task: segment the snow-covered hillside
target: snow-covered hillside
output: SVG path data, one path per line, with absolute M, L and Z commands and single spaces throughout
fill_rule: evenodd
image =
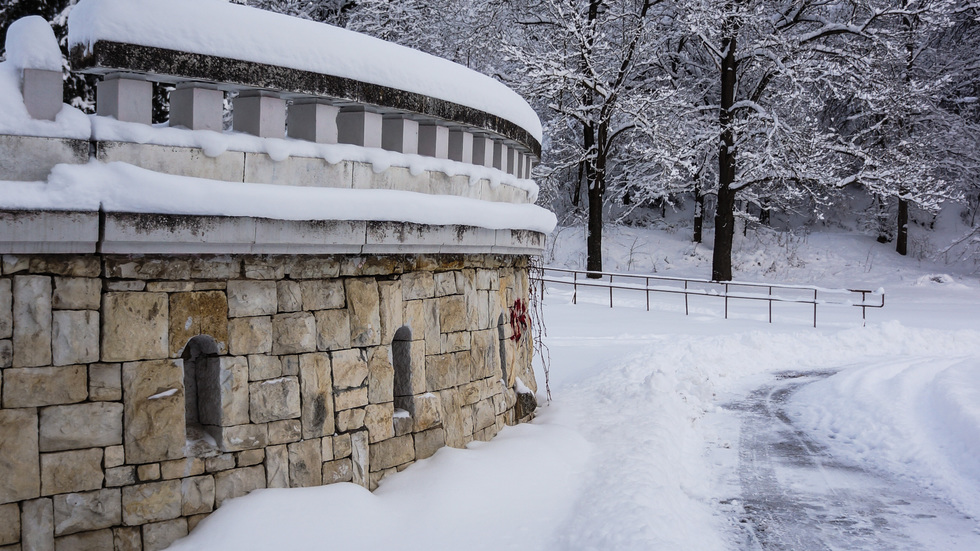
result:
M 494 441 L 460 450 L 446 449 L 383 482 L 374 495 L 350 484 L 295 490 L 260 490 L 224 505 L 174 549 L 382 548 L 419 549 L 629 549 L 714 550 L 758 548 L 747 542 L 738 478 L 743 430 L 729 404 L 785 372 L 817 372 L 824 378 L 799 391 L 785 407 L 795 422 L 832 453 L 874 472 L 904 480 L 963 515 L 954 522 L 922 515 L 887 529 L 900 534 L 909 549 L 976 549 L 980 544 L 980 432 L 980 286 L 972 267 L 898 257 L 888 247 L 856 234 L 814 234 L 787 240 L 776 235 L 759 239 L 756 251 L 743 242 L 739 278 L 835 285 L 868 285 L 886 288 L 887 307 L 869 312 L 867 327 L 862 327 L 857 309 L 815 329 L 793 321 L 773 325 L 736 313 L 729 322 L 707 307 L 687 318 L 663 298 L 654 301 L 653 308 L 609 307 L 602 292 L 579 294 L 579 305 L 570 305 L 568 289 L 549 288 L 544 304 L 553 402 L 544 403 L 534 424 L 505 429 Z M 613 270 L 641 269 L 662 274 L 705 277 L 711 250 L 692 247 L 681 232 L 612 228 L 607 262 Z M 581 228 L 558 231 L 551 263 L 581 266 Z M 365 531 L 361 518 L 388 529 Z M 871 549 L 856 542 L 849 549 Z

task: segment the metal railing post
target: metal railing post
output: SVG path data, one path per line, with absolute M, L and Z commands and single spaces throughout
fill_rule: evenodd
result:
M 689 315 L 689 299 L 688 286 L 688 282 L 686 279 L 684 282 L 684 287 L 685 293 L 684 291 L 685 309 L 685 315 Z
M 578 303 L 577 302 L 577 277 L 578 271 L 574 271 L 573 274 L 573 302 L 572 300 L 573 305 Z
M 645 281 L 646 307 L 646 308 L 649 313 L 650 310 L 650 281 L 648 276 Z
M 728 299 L 729 291 L 729 284 L 725 282 L 725 295 L 724 299 L 725 305 L 725 310 L 724 319 L 728 320 L 728 307 L 729 297 Z
M 610 285 L 609 290 L 610 308 L 613 308 L 613 276 L 611 273 L 609 276 L 609 281 Z
M 817 326 L 817 295 L 818 291 L 814 288 L 814 296 L 813 301 L 814 299 L 813 308 L 813 327 L 816 328 Z
M 772 304 L 773 302 L 771 296 L 772 298 L 772 286 L 768 286 L 768 291 L 770 299 L 768 301 L 769 319 L 769 323 L 772 324 Z

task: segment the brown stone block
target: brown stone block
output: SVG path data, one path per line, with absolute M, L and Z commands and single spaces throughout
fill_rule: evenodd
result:
M 102 359 L 107 362 L 160 359 L 168 357 L 168 341 L 169 309 L 168 298 L 165 293 L 138 293 L 106 293 L 104 298 L 102 322 Z
M 446 271 L 444 272 L 437 272 L 433 274 L 433 276 L 435 287 L 435 297 L 440 297 L 455 294 L 457 293 L 455 272 L 451 271 Z
M 124 525 L 132 526 L 172 519 L 180 517 L 182 501 L 180 480 L 170 480 L 125 487 L 122 490 L 122 513 Z
M 367 356 L 365 351 L 361 349 L 348 349 L 344 350 L 335 351 L 330 354 L 333 378 L 333 387 L 340 389 L 353 388 L 362 386 L 368 378 L 368 369 Z
M 398 280 L 393 281 L 379 281 L 378 286 L 380 298 L 380 317 L 382 336 L 382 344 L 387 345 L 391 343 L 397 330 L 403 325 L 403 306 L 402 283 Z
M 194 476 L 203 474 L 205 470 L 205 463 L 203 459 L 194 457 L 167 461 L 160 463 L 161 471 L 161 477 L 166 480 Z
M 465 299 L 463 295 L 454 295 L 438 298 L 440 332 L 447 333 L 467 330 L 469 325 Z
M 102 467 L 102 460 L 103 450 L 99 448 L 92 449 L 40 454 L 41 488 L 41 495 L 51 495 L 72 492 L 80 492 L 102 488 L 104 477 Z
M 313 353 L 300 356 L 300 379 L 302 403 L 301 408 L 302 434 L 305 439 L 317 438 L 334 433 L 335 426 L 334 419 L 333 385 L 331 379 L 331 362 L 326 353 Z
M 336 427 L 339 432 L 347 432 L 363 428 L 366 411 L 362 408 L 353 409 L 336 412 Z
M 277 291 L 278 313 L 293 312 L 303 310 L 302 296 L 299 281 L 282 280 L 277 282 Z
M 169 298 L 170 321 L 169 334 L 170 355 L 176 357 L 191 338 L 201 334 L 211 336 L 218 344 L 219 352 L 223 352 L 228 342 L 228 303 L 225 293 L 220 291 L 172 293 Z
M 91 492 L 66 494 L 54 496 L 53 500 L 55 529 L 55 536 L 61 536 L 79 532 L 97 530 L 114 526 L 121 523 L 121 493 L 119 489 L 105 489 Z
M 302 299 L 302 310 L 313 311 L 333 309 L 340 309 L 346 306 L 345 290 L 342 280 L 336 279 L 315 279 L 300 282 L 301 295 Z
M 112 529 L 113 535 L 113 551 L 142 551 L 142 536 L 140 527 L 117 527 Z
M 219 507 L 226 500 L 245 495 L 255 489 L 264 488 L 266 484 L 265 472 L 262 465 L 254 466 L 221 472 L 215 475 L 215 507 Z
M 87 398 L 86 368 L 80 365 L 58 367 L 9 368 L 3 371 L 3 403 L 5 408 L 19 408 L 76 403 Z
M 330 351 L 350 348 L 351 342 L 351 333 L 349 313 L 346 309 L 315 311 L 315 321 L 317 336 L 317 350 L 324 351 Z
M 135 464 L 181 458 L 186 440 L 183 371 L 180 365 L 171 360 L 124 363 L 123 368 L 123 389 L 126 398 L 124 412 L 124 443 L 127 462 Z
M 113 545 L 113 538 L 112 531 L 108 529 L 103 530 L 84 532 L 61 537 L 55 539 L 55 551 L 103 551 L 107 549 L 111 549 Z
M 289 459 L 288 450 L 286 445 L 278 445 L 265 448 L 265 462 L 266 482 L 268 488 L 289 488 Z
M 441 355 L 426 356 L 425 373 L 428 392 L 432 392 L 454 387 L 457 383 L 457 372 L 454 354 L 439 354 Z
M 278 355 L 296 354 L 317 351 L 317 335 L 315 319 L 312 313 L 305 312 L 278 314 L 273 317 L 273 354 Z
M 215 484 L 213 476 L 206 475 L 188 478 L 181 480 L 181 489 L 182 501 L 181 514 L 184 516 L 211 512 L 214 507 L 215 491 Z
M 392 438 L 370 445 L 371 469 L 372 472 L 383 470 L 416 460 L 414 441 L 411 435 L 406 435 L 401 437 Z
M 91 364 L 88 368 L 88 381 L 89 399 L 95 401 L 122 401 L 121 372 L 121 364 Z
M 319 440 L 315 439 L 288 444 L 289 472 L 289 481 L 290 487 L 306 487 L 317 486 L 321 484 L 322 470 L 322 460 L 320 444 Z
M 54 283 L 52 301 L 52 307 L 56 310 L 99 310 L 101 302 L 102 281 L 97 278 L 78 278 L 54 277 Z
M 250 355 L 248 358 L 248 363 L 249 381 L 257 381 L 277 378 L 283 375 L 282 370 L 282 363 L 279 357 L 275 356 L 261 355 Z
M 38 417 L 35 409 L 0 409 L 0 473 L 5 473 L 0 479 L 0 503 L 8 503 L 38 497 L 40 493 L 39 451 L 38 446 Z
M 123 404 L 112 402 L 94 402 L 71 405 L 46 407 L 40 410 L 39 423 L 40 451 L 56 451 L 118 445 L 123 442 L 123 426 L 124 408 Z
M 281 377 L 276 379 L 249 383 L 249 417 L 252 423 L 263 423 L 300 417 L 301 411 L 300 386 L 297 377 Z
M 432 272 L 427 271 L 408 272 L 401 276 L 403 298 L 407 301 L 417 299 L 432 298 L 435 294 L 435 287 L 434 278 Z
M 228 323 L 228 345 L 229 353 L 236 355 L 267 354 L 272 351 L 273 342 L 272 317 L 247 317 L 231 319 Z
M 300 419 L 288 419 L 286 420 L 276 421 L 268 423 L 268 441 L 269 445 L 290 443 L 302 439 L 302 423 Z
M 172 543 L 188 534 L 188 529 L 187 520 L 182 518 L 162 522 L 147 524 L 142 526 L 143 545 L 143 551 L 161 551 L 169 547 Z
M 268 442 L 268 427 L 264 424 L 246 424 L 244 425 L 222 427 L 209 427 L 209 431 L 218 443 L 218 447 L 224 452 L 232 452 L 265 447 Z
M 51 278 L 46 276 L 15 276 L 13 280 L 13 367 L 32 367 L 50 365 L 52 360 L 51 342 L 52 336 L 52 318 L 51 299 L 52 287 Z
M 332 461 L 324 462 L 322 466 L 322 471 L 321 475 L 323 484 L 329 484 L 341 482 L 351 482 L 353 474 L 352 464 L 350 458 L 345 458 Z
M 351 334 L 351 345 L 355 347 L 373 346 L 381 344 L 380 299 L 377 283 L 371 278 L 352 278 L 345 281 L 348 309 L 350 314 Z
M 374 443 L 394 437 L 393 414 L 394 410 L 392 402 L 384 404 L 372 404 L 365 407 L 365 419 L 364 424 L 369 433 L 369 442 Z
M 368 390 L 366 387 L 355 388 L 336 392 L 334 400 L 336 411 L 346 410 L 366 406 L 368 402 L 367 394 Z
M 385 347 L 374 347 L 368 351 L 368 402 L 374 404 L 392 402 L 394 394 L 394 369 L 389 358 L 389 350 Z M 394 354 L 394 348 L 390 351 Z
M 20 507 L 15 502 L 10 504 L 0 505 L 0 545 L 7 545 L 19 542 L 21 537 L 21 528 Z
M 13 307 L 12 280 L 8 278 L 0 279 L 0 339 L 10 339 L 13 333 Z

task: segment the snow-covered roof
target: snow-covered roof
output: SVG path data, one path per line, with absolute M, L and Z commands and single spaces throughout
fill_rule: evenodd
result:
M 518 126 L 540 143 L 542 136 L 541 123 L 534 111 L 520 95 L 494 79 L 444 59 L 340 28 L 217 0 L 83 0 L 72 10 L 69 20 L 69 49 L 93 49 L 98 42 L 113 42 L 165 49 L 276 66 L 334 76 L 436 98 L 494 115 Z

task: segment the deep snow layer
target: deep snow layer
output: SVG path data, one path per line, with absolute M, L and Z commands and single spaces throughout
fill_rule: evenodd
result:
M 840 369 L 840 374 L 825 380 L 842 396 L 811 416 L 816 430 L 833 426 L 842 434 L 870 468 L 890 468 L 888 450 L 923 450 L 968 470 L 970 458 L 980 457 L 980 438 L 968 438 L 980 425 L 971 413 L 980 384 L 967 368 L 980 357 L 980 287 L 975 279 L 934 276 L 935 265 L 888 257 L 886 248 L 872 249 L 883 272 L 876 279 L 888 292 L 889 306 L 871 315 L 868 327 L 861 327 L 859 316 L 845 316 L 814 331 L 803 321 L 772 325 L 745 316 L 725 322 L 720 312 L 707 308 L 688 317 L 675 311 L 637 308 L 604 306 L 602 293 L 571 306 L 567 289 L 550 289 L 545 304 L 554 401 L 542 407 L 532 427 L 507 428 L 492 442 L 458 450 L 445 449 L 385 481 L 373 497 L 347 484 L 310 489 L 258 492 L 227 504 L 181 543 L 181 549 L 281 549 L 280 539 L 326 549 L 319 538 L 329 532 L 331 544 L 354 549 L 397 547 L 442 549 L 465 546 L 480 549 L 619 549 L 718 550 L 738 548 L 736 522 L 718 501 L 732 494 L 721 482 L 734 467 L 730 452 L 737 442 L 720 403 L 777 370 Z M 980 499 L 975 490 L 947 494 L 948 481 L 928 463 L 904 463 L 902 474 L 969 511 Z M 847 248 L 864 239 L 847 235 L 814 235 L 796 251 L 807 258 L 848 256 Z M 926 397 L 923 406 L 890 416 L 901 404 L 885 404 L 898 388 L 914 389 Z M 835 271 L 841 278 L 877 276 L 874 269 L 813 263 L 813 271 Z M 640 237 L 680 249 L 686 246 L 682 236 L 651 231 Z M 297 523 L 270 514 L 284 499 L 295 504 Z M 407 538 L 382 526 L 402 527 L 422 521 L 425 531 L 406 528 Z M 936 429 L 935 420 L 943 425 L 932 432 L 905 429 L 911 421 Z M 694 265 L 692 270 L 671 270 L 671 275 L 696 275 L 704 266 Z M 788 281 L 815 278 L 815 273 L 795 271 Z M 931 414 L 927 406 L 942 397 L 948 405 Z M 764 260 L 780 264 L 786 260 L 771 252 Z M 350 499 L 350 515 L 336 504 Z M 873 420 L 876 430 L 855 428 Z M 866 402 L 846 397 L 867 396 Z

